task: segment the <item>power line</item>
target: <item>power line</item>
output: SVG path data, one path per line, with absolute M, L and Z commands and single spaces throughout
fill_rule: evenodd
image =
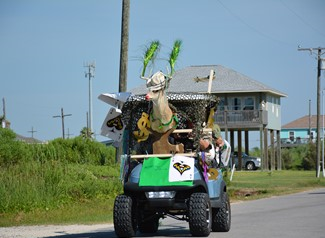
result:
M 240 22 L 249 28 L 253 31 L 267 39 L 277 42 L 284 43 L 282 44 L 287 44 L 286 42 L 279 40 L 271 36 L 266 34 L 255 28 L 249 24 L 239 16 L 236 14 L 229 8 L 220 0 L 217 1 L 222 5 L 222 7 L 226 10 Z
M 317 29 L 311 24 L 310 24 L 303 18 L 288 6 L 285 2 L 281 0 L 280 2 L 290 11 L 302 22 L 307 26 L 312 29 L 316 32 L 324 37 L 325 35 Z

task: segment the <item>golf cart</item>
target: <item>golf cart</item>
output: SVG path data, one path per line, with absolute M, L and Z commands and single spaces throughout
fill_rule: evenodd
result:
M 117 237 L 134 237 L 137 232 L 144 233 L 157 233 L 159 226 L 160 220 L 169 217 L 188 222 L 190 233 L 194 236 L 207 237 L 211 232 L 229 232 L 231 223 L 231 212 L 229 198 L 227 192 L 227 186 L 223 178 L 223 169 L 228 164 L 211 167 L 207 165 L 205 160 L 208 154 L 199 150 L 198 143 L 203 134 L 211 135 L 211 130 L 208 126 L 211 122 L 213 111 L 218 102 L 217 98 L 211 94 L 185 93 L 166 93 L 167 100 L 173 116 L 169 123 L 162 124 L 154 131 L 155 114 L 152 113 L 153 103 L 147 100 L 147 95 L 130 95 L 125 99 L 119 116 L 112 119 L 108 118 L 103 123 L 112 131 L 124 128 L 119 137 L 123 142 L 123 155 L 121 155 L 121 177 L 124 187 L 124 192 L 116 197 L 114 204 L 114 227 Z M 171 126 L 165 131 L 158 131 L 164 126 Z

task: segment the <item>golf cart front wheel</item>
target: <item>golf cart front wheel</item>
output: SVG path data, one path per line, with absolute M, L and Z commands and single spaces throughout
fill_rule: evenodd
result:
M 128 196 L 124 195 L 120 195 L 116 197 L 114 204 L 114 211 L 113 215 L 114 225 L 115 232 L 118 237 L 131 237 L 135 235 L 137 227 L 134 211 L 132 198 Z
M 211 229 L 212 213 L 211 206 L 208 194 L 204 193 L 195 193 L 191 195 L 189 202 L 189 223 L 190 231 L 193 236 L 200 236 L 205 237 L 210 235 Z

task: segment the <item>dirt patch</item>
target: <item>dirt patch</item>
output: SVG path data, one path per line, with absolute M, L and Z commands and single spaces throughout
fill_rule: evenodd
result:
M 265 194 L 266 192 L 265 190 L 261 191 L 263 190 L 247 189 L 242 189 L 234 191 L 234 195 L 237 197 L 247 197 L 254 196 L 262 194 Z

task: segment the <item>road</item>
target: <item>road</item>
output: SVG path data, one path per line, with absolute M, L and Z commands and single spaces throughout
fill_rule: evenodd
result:
M 211 233 L 209 238 L 238 238 L 242 237 L 257 238 L 317 238 L 325 238 L 325 188 L 322 188 L 301 193 L 258 200 L 235 203 L 231 205 L 232 211 L 232 221 L 231 230 L 227 233 Z M 82 225 L 60 226 L 32 226 L 8 228 L 0 228 L 0 238 L 20 238 L 24 237 L 33 238 L 39 237 L 76 238 L 99 238 L 116 237 L 114 230 L 112 225 L 101 224 L 88 226 Z M 186 237 L 191 236 L 189 232 L 187 223 L 167 218 L 163 220 L 158 232 L 154 237 Z M 153 235 L 145 236 L 138 233 L 138 237 L 150 237 Z

